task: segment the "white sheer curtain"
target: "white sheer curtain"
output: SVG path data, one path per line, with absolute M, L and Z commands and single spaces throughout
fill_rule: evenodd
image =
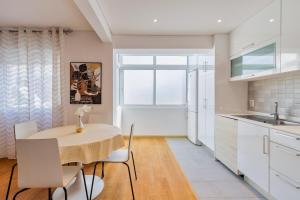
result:
M 64 80 L 64 74 L 61 65 L 61 47 L 63 43 L 63 29 L 46 29 L 38 32 L 28 29 L 19 28 L 19 30 L 14 32 L 3 30 L 0 33 L 0 157 L 14 158 L 15 150 L 13 127 L 15 123 L 21 122 L 29 120 L 34 120 L 38 123 L 39 129 L 43 129 L 58 126 L 63 123 L 62 89 L 61 85 Z

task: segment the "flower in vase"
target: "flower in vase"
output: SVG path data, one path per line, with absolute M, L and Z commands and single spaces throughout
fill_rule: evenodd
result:
M 92 111 L 91 110 L 91 106 L 84 105 L 84 106 L 77 108 L 76 112 L 75 113 L 76 116 L 83 117 L 85 113 Z

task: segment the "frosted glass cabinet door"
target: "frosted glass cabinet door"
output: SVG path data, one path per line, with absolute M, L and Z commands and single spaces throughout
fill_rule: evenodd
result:
M 272 72 L 277 69 L 276 68 L 276 43 L 273 43 L 253 51 L 235 59 L 231 60 L 231 77 L 239 76 L 244 75 L 251 75 L 253 76 L 258 74 L 262 72 L 266 72 L 268 71 Z
M 282 3 L 282 27 L 281 50 L 281 71 L 291 71 L 296 69 L 300 69 L 300 38 L 299 40 L 300 32 L 300 27 L 299 23 L 300 15 L 299 9 L 300 11 L 300 1 L 298 0 L 283 0 Z

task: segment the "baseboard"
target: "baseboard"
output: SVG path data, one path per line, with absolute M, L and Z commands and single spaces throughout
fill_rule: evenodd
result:
M 255 183 L 250 179 L 248 177 L 244 176 L 244 181 L 248 183 L 250 185 L 261 194 L 264 195 L 262 196 L 269 200 L 276 200 L 267 192 L 266 192 L 263 190 Z

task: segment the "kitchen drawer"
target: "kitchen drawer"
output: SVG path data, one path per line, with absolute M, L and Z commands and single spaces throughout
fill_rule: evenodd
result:
M 270 149 L 270 167 L 275 170 L 288 177 L 295 181 L 300 183 L 300 152 L 290 148 L 271 142 Z
M 271 170 L 270 173 L 270 192 L 273 197 L 278 200 L 299 200 L 300 198 L 300 184 L 293 181 L 292 181 L 286 177 L 277 172 L 273 170 Z
M 300 151 L 300 136 L 295 135 L 273 129 L 271 129 L 270 132 L 270 140 L 276 143 L 282 144 L 282 145 L 290 147 L 295 149 L 299 151 Z

